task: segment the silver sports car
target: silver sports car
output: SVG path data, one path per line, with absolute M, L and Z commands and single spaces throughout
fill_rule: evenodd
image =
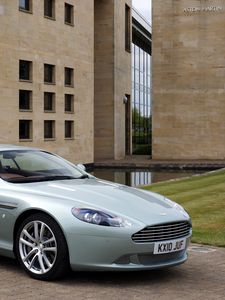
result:
M 86 173 L 82 165 L 76 166 L 60 157 L 51 153 L 37 149 L 8 145 L 0 145 L 0 255 L 17 258 L 24 270 L 32 277 L 37 279 L 48 280 L 61 276 L 70 268 L 74 270 L 121 270 L 125 271 L 138 270 L 143 270 L 173 266 L 185 262 L 187 258 L 187 249 L 192 231 L 190 217 L 181 206 L 162 196 L 154 193 L 113 183 L 98 179 Z

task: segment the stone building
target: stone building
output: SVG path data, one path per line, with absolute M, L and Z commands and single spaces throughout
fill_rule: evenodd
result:
M 131 1 L 114 1 L 103 0 L 99 1 L 95 1 L 95 108 L 94 121 L 95 135 L 94 139 L 95 145 L 95 160 L 103 159 L 121 159 L 126 155 L 137 154 L 139 148 L 144 150 L 146 154 L 150 154 L 150 98 L 150 91 L 151 31 L 150 25 L 134 8 L 131 13 Z M 138 117 L 134 118 L 134 108 Z
M 221 0 L 153 0 L 153 76 L 153 159 L 225 159 L 225 146 L 224 142 L 225 132 L 225 59 L 224 51 L 225 45 L 225 2 Z
M 119 159 L 125 157 L 126 144 L 125 133 L 126 121 L 125 123 L 126 106 L 124 102 L 126 96 L 130 102 L 131 90 L 131 8 L 132 2 L 123 0 L 118 1 L 108 0 L 96 0 L 95 3 L 95 99 L 94 104 L 95 110 L 94 115 L 95 147 L 94 151 L 96 160 L 103 158 L 110 158 Z M 128 114 L 130 115 L 130 108 Z
M 132 152 L 132 48 L 132 22 L 132 0 L 68 0 L 64 1 L 56 0 L 16 0 L 12 1 L 0 0 L 0 69 L 0 143 L 9 143 L 42 148 L 56 153 L 74 162 L 91 163 L 98 159 L 105 158 L 119 159 Z M 140 36 L 138 30 L 144 26 L 139 19 L 135 31 Z
M 0 1 L 0 69 L 0 142 L 17 144 L 37 147 L 56 152 L 66 158 L 76 161 L 93 162 L 93 133 L 94 61 L 94 2 L 89 0 L 47 1 L 22 0 L 18 1 Z

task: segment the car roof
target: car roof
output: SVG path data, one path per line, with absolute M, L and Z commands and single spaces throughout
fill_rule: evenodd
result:
M 31 147 L 27 147 L 15 145 L 9 144 L 0 144 L 0 151 L 4 151 L 17 150 L 39 150 L 41 149 Z

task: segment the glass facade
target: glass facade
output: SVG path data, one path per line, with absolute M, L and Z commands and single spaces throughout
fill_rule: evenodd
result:
M 134 42 L 132 45 L 132 144 L 133 154 L 144 154 L 151 155 L 151 55 L 144 50 Z

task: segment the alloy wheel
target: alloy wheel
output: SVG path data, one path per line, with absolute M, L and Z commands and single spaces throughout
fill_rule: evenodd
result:
M 19 240 L 19 251 L 21 259 L 25 267 L 31 272 L 35 274 L 45 274 L 51 270 L 56 260 L 57 256 L 57 245 L 56 238 L 53 232 L 47 224 L 39 220 L 35 220 L 26 224 L 23 228 L 20 235 Z

